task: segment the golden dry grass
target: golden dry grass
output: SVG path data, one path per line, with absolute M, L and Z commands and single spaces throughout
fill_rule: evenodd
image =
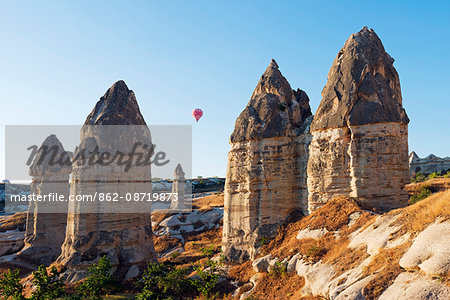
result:
M 263 246 L 260 254 L 264 255 L 269 253 L 281 259 L 300 253 L 312 261 L 317 261 L 320 259 L 324 259 L 328 261 L 335 261 L 343 257 L 355 258 L 354 253 L 348 251 L 347 246 L 349 242 L 346 237 L 349 232 L 364 225 L 370 220 L 375 217 L 368 212 L 363 211 L 354 200 L 348 197 L 338 197 L 333 199 L 325 205 L 320 208 L 309 216 L 303 218 L 296 222 L 288 224 L 279 229 L 276 237 L 267 245 Z M 342 238 L 338 239 L 330 232 L 319 239 L 304 239 L 300 241 L 296 238 L 299 231 L 306 228 L 313 229 L 325 228 L 329 231 L 335 231 L 340 230 Z M 360 212 L 361 216 L 352 228 L 348 228 L 349 216 L 355 212 Z M 345 266 L 350 266 L 349 262 L 345 262 Z
M 405 252 L 409 247 L 411 243 L 405 243 L 405 244 L 389 249 L 382 249 L 371 261 L 364 271 L 364 277 L 374 274 L 374 278 L 363 288 L 363 293 L 366 299 L 377 299 L 393 282 L 400 273 L 404 271 L 399 265 L 399 261 Z
M 435 178 L 427 180 L 423 182 L 417 183 L 411 183 L 405 186 L 405 191 L 407 191 L 410 195 L 414 195 L 420 193 L 420 191 L 424 188 L 428 188 L 429 190 L 433 192 L 449 190 L 450 188 L 450 178 L 445 178 L 441 177 L 443 178 Z
M 300 292 L 301 288 L 303 287 L 305 282 L 303 278 L 298 276 L 295 274 L 286 274 L 277 276 L 269 274 L 262 274 L 262 278 L 258 282 L 252 296 L 256 299 L 302 299 L 302 296 Z
M 398 215 L 398 218 L 394 224 L 402 224 L 402 229 L 400 233 L 410 232 L 411 233 L 418 233 L 425 229 L 429 224 L 433 223 L 438 219 L 445 221 L 450 220 L 450 190 L 436 193 L 414 204 L 404 208 L 394 210 L 389 214 Z
M 224 205 L 224 196 L 223 192 L 198 198 L 194 199 L 193 200 L 192 205 L 194 209 L 198 209 L 202 210 L 209 209 L 216 207 L 223 207 Z

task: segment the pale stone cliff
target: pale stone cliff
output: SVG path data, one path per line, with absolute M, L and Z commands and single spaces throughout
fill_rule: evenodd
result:
M 434 172 L 443 172 L 445 173 L 450 170 L 450 157 L 438 157 L 432 154 L 424 158 L 420 158 L 414 151 L 410 153 L 409 160 L 410 174 L 413 175 L 419 172 L 423 174 L 430 174 Z
M 68 202 L 62 201 L 30 201 L 27 214 L 25 242 L 25 248 L 18 253 L 18 257 L 37 264 L 44 264 L 48 265 L 58 257 L 61 251 L 61 246 L 64 240 L 64 235 L 66 226 Z M 69 178 L 72 168 L 70 158 L 57 137 L 54 135 L 49 135 L 42 144 L 35 156 L 29 170 L 29 174 L 32 176 L 31 191 L 32 195 L 44 197 L 53 194 L 61 195 L 67 200 L 69 193 Z
M 87 267 L 104 255 L 110 258 L 115 272 L 119 276 L 127 278 L 135 277 L 144 270 L 146 264 L 156 259 L 151 222 L 150 207 L 143 208 L 132 202 L 128 203 L 121 199 L 119 203 L 106 204 L 98 201 L 88 202 L 70 202 L 69 209 L 66 235 L 61 254 L 57 262 L 67 267 L 66 275 L 69 282 L 73 282 L 83 277 Z M 117 150 L 128 155 L 133 144 L 140 142 L 151 145 L 150 132 L 141 114 L 134 94 L 123 81 L 117 81 L 98 102 L 94 109 L 88 117 L 81 131 L 81 142 L 74 154 L 74 158 L 82 151 L 91 151 L 97 146 L 103 150 L 107 149 L 115 154 Z M 117 163 L 103 165 L 99 163 L 92 165 L 80 163 L 74 163 L 71 187 L 71 195 L 92 195 L 97 192 L 108 193 L 117 193 L 124 198 L 127 193 L 145 192 L 151 194 L 151 173 L 150 166 L 142 166 L 134 165 L 127 171 L 124 166 Z M 140 126 L 92 126 L 90 125 L 142 125 Z M 143 149 L 139 147 L 138 152 L 142 153 Z
M 360 32 L 351 35 L 335 59 L 328 75 L 328 81 L 322 92 L 322 100 L 311 126 L 312 141 L 310 147 L 308 166 L 308 200 L 309 212 L 314 211 L 335 196 L 342 195 L 360 198 L 367 206 L 380 210 L 387 210 L 405 205 L 408 199 L 407 194 L 402 189 L 405 184 L 409 182 L 407 126 L 409 120 L 403 107 L 399 78 L 393 64 L 394 60 L 387 54 L 379 38 L 373 30 L 365 27 Z
M 276 233 L 277 228 L 292 215 L 298 216 L 307 211 L 306 170 L 308 156 L 307 151 L 310 140 L 309 125 L 312 118 L 309 106 L 309 98 L 303 90 L 294 91 L 279 70 L 276 62 L 273 59 L 255 89 L 249 103 L 236 121 L 235 128 L 230 139 L 231 149 L 228 155 L 227 173 L 225 186 L 223 243 L 222 247 L 226 258 L 232 261 L 254 258 L 257 248 Z

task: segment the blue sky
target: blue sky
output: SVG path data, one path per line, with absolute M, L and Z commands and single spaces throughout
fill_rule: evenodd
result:
M 404 105 L 411 120 L 409 128 L 409 146 L 422 157 L 432 153 L 441 156 L 450 155 L 450 136 L 449 129 L 450 97 L 448 91 L 450 76 L 450 3 L 446 1 L 329 1 L 290 1 L 157 1 L 0 1 L 0 31 L 2 39 L 0 50 L 0 99 L 2 116 L 1 121 L 0 178 L 3 174 L 4 158 L 4 125 L 25 124 L 56 125 L 81 124 L 108 87 L 122 78 L 134 92 L 147 123 L 154 125 L 193 124 L 193 176 L 225 176 L 228 147 L 228 141 L 236 119 L 247 103 L 257 82 L 272 58 L 276 59 L 283 74 L 294 88 L 301 88 L 309 94 L 313 113 L 317 109 L 329 69 L 336 55 L 348 37 L 366 25 L 376 31 L 388 52 L 395 60 L 395 66 L 400 76 Z M 190 113 L 196 106 L 206 111 L 204 116 L 197 125 Z

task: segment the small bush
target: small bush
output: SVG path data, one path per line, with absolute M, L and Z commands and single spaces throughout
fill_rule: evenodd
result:
M 105 292 L 112 287 L 114 282 L 113 278 L 111 274 L 111 263 L 110 259 L 103 255 L 98 262 L 89 267 L 87 273 L 87 277 L 82 283 L 79 288 L 80 291 L 84 296 L 91 297 L 94 299 L 100 299 L 100 294 Z
M 8 272 L 3 274 L 3 275 L 0 279 L 0 295 L 2 299 L 8 299 L 10 298 L 14 300 L 21 300 L 26 298 L 23 295 L 23 287 L 20 283 L 19 273 L 20 271 L 19 269 L 13 270 L 15 271 L 8 270 Z
M 450 178 L 450 171 L 446 171 L 448 172 L 444 175 L 444 178 Z
M 262 247 L 264 245 L 267 244 L 267 239 L 265 237 L 261 237 L 260 242 L 259 242 Z
M 142 292 L 135 298 L 139 300 L 166 299 L 181 299 L 190 294 L 192 294 L 193 290 L 192 282 L 187 277 L 188 270 L 183 268 L 181 269 L 175 269 L 172 265 L 165 263 L 152 263 L 148 265 L 141 279 L 139 280 L 138 285 L 142 288 Z
M 181 254 L 181 252 L 177 251 L 175 251 L 170 254 L 172 255 L 170 255 L 172 260 L 173 260 L 180 256 Z
M 31 299 L 41 300 L 46 299 L 54 299 L 61 296 L 65 293 L 63 286 L 64 286 L 63 280 L 59 278 L 59 274 L 54 266 L 52 266 L 49 273 L 44 265 L 40 265 L 37 271 L 33 272 L 33 283 L 36 287 L 35 291 L 31 295 Z
M 198 265 L 194 265 L 193 267 L 199 277 L 199 279 L 191 281 L 195 287 L 196 287 L 197 291 L 201 293 L 203 297 L 211 299 L 215 298 L 219 292 L 213 293 L 213 292 L 216 287 L 220 276 L 220 266 L 222 265 L 223 257 L 219 261 L 215 261 L 208 259 L 204 266 Z
M 318 259 L 326 253 L 326 251 L 324 248 L 317 246 L 313 246 L 307 250 L 306 255 L 310 260 L 314 261 Z
M 214 257 L 214 247 L 212 244 L 209 248 L 204 247 L 200 249 L 203 254 L 204 257 L 211 258 L 213 255 Z
M 434 172 L 428 176 L 428 180 L 429 179 L 437 178 L 441 176 L 440 172 Z
M 425 188 L 427 187 L 423 188 L 419 194 L 411 196 L 409 202 L 410 205 L 415 203 L 428 197 L 433 193 L 428 189 L 429 188 Z
M 274 266 L 272 267 L 271 268 L 269 274 L 270 275 L 277 276 L 275 277 L 284 276 L 286 273 L 286 265 L 281 263 L 282 262 L 276 262 Z
M 414 177 L 411 178 L 411 182 L 417 183 L 422 182 L 427 178 L 425 175 L 419 172 L 417 173 L 416 173 Z

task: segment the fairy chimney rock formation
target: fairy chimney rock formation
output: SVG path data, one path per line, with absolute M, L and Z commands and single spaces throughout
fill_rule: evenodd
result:
M 185 209 L 187 208 L 185 202 L 185 191 L 186 185 L 185 174 L 180 164 L 179 163 L 175 169 L 173 182 L 172 187 L 172 197 L 170 209 Z
M 78 161 L 74 162 L 71 187 L 71 195 L 93 195 L 100 193 L 113 197 L 116 192 L 119 202 L 108 202 L 93 201 L 71 202 L 69 208 L 66 236 L 58 263 L 66 267 L 66 280 L 71 283 L 84 277 L 87 268 L 101 257 L 106 256 L 110 258 L 116 274 L 126 278 L 138 275 L 145 267 L 147 263 L 156 260 L 151 223 L 150 206 L 140 207 L 138 202 L 124 200 L 129 196 L 134 197 L 135 193 L 145 192 L 151 194 L 151 174 L 150 165 L 139 165 L 135 162 L 128 170 L 126 165 L 120 165 L 116 160 L 112 163 L 101 163 L 100 154 L 97 163 L 92 165 Z M 141 114 L 134 94 L 123 81 L 117 81 L 100 99 L 93 110 L 88 116 L 81 130 L 81 142 L 74 154 L 74 160 L 82 153 L 94 153 L 96 148 L 100 153 L 125 153 L 123 161 L 144 154 L 145 145 L 151 145 L 150 132 Z M 132 155 L 132 147 L 139 145 L 135 152 L 139 155 Z
M 308 155 L 307 151 L 310 140 L 309 125 L 312 119 L 308 96 L 301 90 L 294 91 L 286 79 L 281 73 L 276 62 L 272 60 L 255 89 L 250 101 L 237 119 L 230 139 L 231 149 L 228 155 L 228 160 L 225 190 L 224 226 L 222 247 L 226 258 L 231 261 L 240 261 L 255 257 L 257 249 L 265 239 L 274 236 L 278 227 L 293 214 L 300 215 L 307 210 L 306 170 Z
M 408 160 L 407 127 L 409 120 L 403 107 L 399 78 L 393 64 L 394 60 L 385 50 L 381 41 L 373 30 L 365 27 L 360 31 L 351 35 L 337 55 L 328 74 L 328 80 L 322 92 L 322 100 L 311 125 L 312 141 L 310 147 L 308 170 L 309 211 L 312 212 L 335 196 L 344 195 L 360 198 L 368 206 L 382 211 L 402 206 L 407 202 L 408 196 L 402 189 L 409 179 L 408 170 Z
M 24 249 L 18 254 L 18 257 L 37 264 L 43 264 L 48 265 L 58 257 L 61 251 L 61 246 L 64 240 L 64 235 L 66 226 L 68 202 L 62 201 L 46 201 L 43 197 L 44 201 L 30 201 L 27 214 L 25 245 Z M 72 168 L 70 158 L 68 154 L 64 149 L 58 138 L 54 135 L 51 135 L 46 138 L 37 152 L 29 169 L 29 173 L 32 177 L 31 190 L 32 195 L 44 197 L 50 195 L 58 195 L 68 199 L 69 191 L 69 178 Z

